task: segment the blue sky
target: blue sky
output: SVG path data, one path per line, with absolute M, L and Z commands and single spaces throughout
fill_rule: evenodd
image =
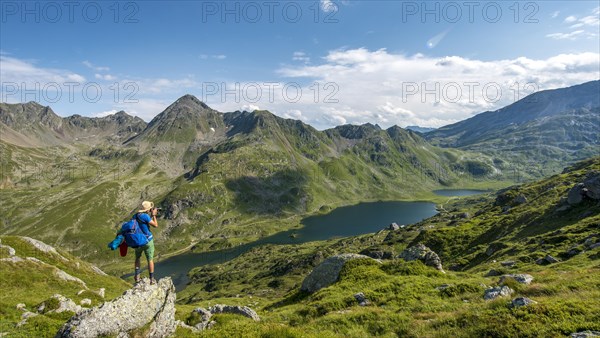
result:
M 599 1 L 498 1 L 494 2 L 388 1 L 321 1 L 221 1 L 71 2 L 2 1 L 0 11 L 0 68 L 2 102 L 37 101 L 52 108 L 59 115 L 103 116 L 122 109 L 149 121 L 180 96 L 190 92 L 220 111 L 266 109 L 284 117 L 300 119 L 320 129 L 344 123 L 378 123 L 382 126 L 399 125 L 440 126 L 466 118 L 476 113 L 499 108 L 534 91 L 571 85 L 600 78 Z

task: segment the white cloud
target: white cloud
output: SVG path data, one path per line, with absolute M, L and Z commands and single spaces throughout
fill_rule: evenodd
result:
M 583 35 L 586 32 L 583 30 L 578 30 L 568 33 L 554 33 L 546 35 L 548 37 L 559 40 L 566 40 L 564 39 L 574 40 Z
M 555 18 L 559 16 L 560 12 L 561 11 L 555 11 L 551 16 L 551 18 Z
M 336 3 L 335 3 L 331 0 L 320 0 L 321 10 L 327 13 L 336 12 L 338 11 L 338 7 Z
M 251 104 L 247 104 L 242 106 L 241 105 L 240 111 L 243 111 L 252 112 L 256 110 L 261 110 L 259 106 Z
M 222 60 L 226 59 L 227 56 L 222 54 L 212 55 L 205 54 L 201 54 L 200 56 L 199 54 L 199 58 L 203 60 L 212 59 Z
M 104 80 L 107 81 L 113 81 L 117 79 L 115 76 L 108 74 L 99 74 L 97 73 L 94 75 L 96 79 Z
M 32 61 L 27 61 L 4 55 L 0 55 L 0 77 L 3 83 L 13 82 L 19 84 L 20 88 L 23 83 L 29 88 L 35 88 L 36 85 L 43 87 L 52 84 L 63 84 L 69 82 L 74 82 L 81 83 L 86 81 L 85 77 L 76 73 L 67 70 L 50 68 L 39 67 Z
M 86 60 L 87 61 L 83 61 L 82 64 L 91 69 L 97 72 L 108 71 L 111 69 L 108 67 L 100 66 L 96 66 L 92 63 Z
M 119 111 L 112 109 L 114 110 L 105 111 L 96 113 L 92 113 L 92 116 L 95 117 L 104 117 L 116 114 Z
M 600 26 L 600 7 L 597 7 L 591 10 L 591 15 L 584 16 L 579 18 L 573 15 L 569 16 L 564 19 L 564 23 L 569 25 L 568 29 L 572 30 L 576 29 L 575 31 L 561 32 L 547 34 L 546 37 L 559 40 L 576 40 L 582 38 L 597 38 Z
M 280 111 L 286 111 L 292 108 L 301 110 L 306 120 L 321 128 L 341 123 L 378 123 L 383 126 L 397 124 L 401 126 L 416 125 L 437 127 L 470 117 L 472 114 L 500 108 L 524 97 L 534 91 L 568 86 L 600 78 L 599 53 L 562 54 L 546 59 L 531 59 L 524 57 L 503 60 L 485 61 L 452 56 L 438 58 L 418 54 L 411 56 L 391 53 L 384 49 L 372 51 L 364 48 L 330 51 L 319 65 L 287 66 L 279 70 L 280 74 L 293 80 L 307 79 L 312 82 L 304 86 L 302 99 L 295 103 L 286 102 L 280 98 L 275 103 L 266 105 Z M 325 84 L 331 84 L 339 89 L 333 96 L 339 103 L 324 103 L 325 95 L 334 93 L 332 89 L 324 90 Z M 318 104 L 314 102 L 314 83 L 319 83 L 321 94 Z
M 310 61 L 310 57 L 306 55 L 306 53 L 299 51 L 297 51 L 293 53 L 293 55 L 292 60 L 307 63 L 311 62 Z

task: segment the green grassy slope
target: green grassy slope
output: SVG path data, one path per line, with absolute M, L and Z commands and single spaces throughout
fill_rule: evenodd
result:
M 16 308 L 17 304 L 22 303 L 27 311 L 37 313 L 37 306 L 57 293 L 71 299 L 77 304 L 83 299 L 91 299 L 91 306 L 96 306 L 100 304 L 106 299 L 111 299 L 121 294 L 129 285 L 120 279 L 112 276 L 105 275 L 95 270 L 91 264 L 81 260 L 58 248 L 55 252 L 46 252 L 39 249 L 21 237 L 15 236 L 0 236 L 0 284 L 2 288 L 0 299 L 0 331 L 10 337 L 53 337 L 65 321 L 72 316 L 74 312 L 51 313 L 41 314 L 28 320 L 26 325 L 15 327 L 20 322 L 23 311 Z M 59 270 L 83 281 L 85 285 L 75 281 L 61 279 L 57 274 Z M 104 299 L 98 292 L 101 288 L 105 289 Z M 21 259 L 15 262 L 9 260 L 15 256 Z M 10 254 L 10 248 L 14 249 L 14 256 Z
M 569 168 L 562 174 L 481 197 L 452 199 L 440 206 L 443 213 L 405 229 L 330 241 L 281 246 L 269 245 L 254 249 L 227 263 L 200 267 L 191 272 L 192 284 L 177 296 L 181 310 L 224 302 L 253 306 L 264 319 L 260 324 L 229 317 L 217 318 L 215 329 L 199 336 L 215 337 L 220 335 L 346 337 L 383 336 L 480 337 L 544 337 L 563 336 L 575 332 L 600 329 L 600 304 L 596 301 L 600 295 L 600 248 L 589 249 L 590 245 L 600 242 L 600 206 L 597 201 L 585 201 L 580 205 L 561 211 L 562 201 L 570 188 L 592 172 L 600 172 L 600 158 L 593 158 Z M 418 242 L 424 243 L 440 254 L 447 273 L 443 274 L 418 262 L 405 263 L 401 260 L 385 260 L 383 265 L 355 261 L 345 267 L 338 283 L 309 296 L 298 291 L 303 278 L 326 257 L 339 253 L 381 251 L 395 254 Z M 483 301 L 483 291 L 488 287 L 498 285 L 500 277 L 485 277 L 490 268 L 502 273 L 529 273 L 535 278 L 531 285 L 507 284 L 516 291 L 511 299 L 518 296 L 528 297 L 539 303 L 515 310 L 509 307 L 507 298 L 490 301 Z M 557 257 L 561 262 L 549 265 L 538 265 L 534 261 L 549 254 Z M 360 307 L 352 296 L 362 291 L 373 305 Z M 517 205 L 512 201 L 519 195 L 525 195 L 528 202 Z M 511 268 L 499 263 L 512 260 L 516 263 Z M 445 290 L 437 289 L 441 284 L 450 284 Z M 466 218 L 460 217 L 465 212 L 471 214 Z M 181 335 L 190 333 L 180 330 Z

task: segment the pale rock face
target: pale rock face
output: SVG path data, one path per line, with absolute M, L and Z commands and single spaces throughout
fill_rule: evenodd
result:
M 434 268 L 443 272 L 444 271 L 442 265 L 441 260 L 437 254 L 426 246 L 420 243 L 403 251 L 398 257 L 403 259 L 406 261 L 421 260 L 425 265 L 434 267 Z
M 131 330 L 143 327 L 150 323 L 148 330 L 145 335 L 149 337 L 166 337 L 174 333 L 177 324 L 175 320 L 175 289 L 171 279 L 167 277 L 160 280 L 155 284 L 150 284 L 149 279 L 144 279 L 139 284 L 128 290 L 120 297 L 96 307 L 84 310 L 70 319 L 59 331 L 55 337 L 95 337 L 103 335 L 122 335 Z
M 314 268 L 308 276 L 304 280 L 301 287 L 301 290 L 306 292 L 313 293 L 338 281 L 339 277 L 339 274 L 346 262 L 356 259 L 365 259 L 377 261 L 367 256 L 363 255 L 347 253 L 330 257 Z

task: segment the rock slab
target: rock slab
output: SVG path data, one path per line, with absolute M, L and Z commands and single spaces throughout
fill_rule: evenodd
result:
M 403 251 L 398 257 L 408 261 L 421 260 L 425 265 L 433 267 L 438 270 L 444 272 L 441 260 L 437 254 L 429 248 L 423 244 L 420 243 Z
M 149 279 L 144 279 L 131 289 L 127 290 L 123 295 L 111 301 L 90 309 L 85 310 L 72 317 L 59 331 L 55 337 L 86 337 L 111 336 L 126 336 L 128 331 L 143 327 L 150 323 L 145 337 L 166 337 L 174 333 L 176 328 L 175 313 L 175 288 L 169 276 L 160 280 L 155 284 L 150 284 Z
M 301 287 L 301 290 L 306 292 L 313 293 L 338 281 L 340 273 L 343 267 L 348 261 L 356 259 L 365 259 L 377 261 L 365 255 L 347 253 L 330 257 L 314 268 L 308 276 L 304 280 Z

